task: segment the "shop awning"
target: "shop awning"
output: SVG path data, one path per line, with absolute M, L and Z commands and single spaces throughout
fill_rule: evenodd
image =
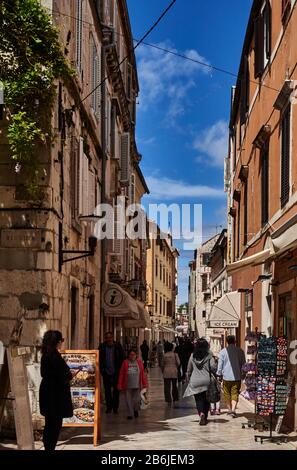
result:
M 272 250 L 273 248 L 274 255 L 277 255 L 292 248 L 297 247 L 297 216 L 295 216 L 281 227 L 274 232 L 271 236 Z
M 213 305 L 209 316 L 208 323 L 208 327 L 213 328 L 235 328 L 239 326 L 240 314 L 241 295 L 238 291 L 227 293 L 223 296 Z
M 136 300 L 127 292 L 117 284 L 113 283 L 106 283 L 103 288 L 103 304 L 104 312 L 105 316 L 122 318 L 129 319 L 138 320 L 140 316 L 139 313 L 139 309 Z
M 227 266 L 227 271 L 228 275 L 230 275 L 244 268 L 261 264 L 271 257 L 271 251 L 270 249 L 266 249 L 264 250 L 259 252 L 251 256 L 247 257 L 235 262 L 228 265 Z
M 172 329 L 172 328 L 161 325 L 158 328 L 159 330 L 164 332 L 176 334 L 176 330 Z
M 151 328 L 151 319 L 149 314 L 144 305 L 144 304 L 139 301 L 136 301 L 138 307 L 139 315 L 139 319 L 129 320 L 124 320 L 124 328 Z

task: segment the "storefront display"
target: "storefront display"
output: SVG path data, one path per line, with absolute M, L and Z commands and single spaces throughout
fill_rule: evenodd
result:
M 70 368 L 72 376 L 71 387 L 71 392 L 73 407 L 73 417 L 64 420 L 63 426 L 84 427 L 94 427 L 94 445 L 97 445 L 100 437 L 100 402 L 99 371 L 99 351 L 95 350 L 84 350 L 80 351 L 66 351 L 61 354 Z

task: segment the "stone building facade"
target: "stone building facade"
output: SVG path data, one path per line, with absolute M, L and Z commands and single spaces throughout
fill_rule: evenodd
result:
M 175 333 L 174 328 L 175 322 L 177 287 L 176 283 L 177 273 L 177 261 L 179 255 L 177 249 L 172 245 L 172 235 L 162 236 L 159 228 L 155 222 L 149 221 L 150 232 L 149 247 L 147 253 L 147 272 L 146 276 L 147 284 L 147 307 L 151 317 L 151 340 L 158 341 L 163 339 L 168 340 L 173 340 Z
M 17 317 L 24 314 L 22 344 L 39 346 L 43 333 L 50 328 L 62 330 L 66 348 L 80 349 L 97 347 L 106 330 L 115 331 L 119 340 L 126 336 L 122 319 L 103 314 L 102 290 L 108 282 L 118 283 L 134 299 L 145 301 L 146 240 L 115 239 L 101 241 L 94 236 L 96 207 L 101 203 L 117 206 L 119 196 L 124 196 L 126 208 L 131 202 L 139 202 L 148 189 L 139 166 L 141 158 L 135 142 L 136 98 L 139 90 L 131 29 L 125 0 L 79 0 L 71 2 L 64 0 L 47 0 L 43 2 L 58 29 L 61 47 L 76 73 L 71 83 L 56 83 L 56 102 L 52 118 L 52 126 L 55 136 L 54 145 L 41 151 L 39 158 L 39 186 L 44 194 L 40 201 L 31 201 L 26 194 L 22 172 L 15 173 L 11 160 L 5 133 L 6 120 L 1 120 L 0 151 L 1 170 L 0 179 L 0 233 L 0 339 L 7 343 Z M 86 257 L 68 261 L 83 254 L 76 251 L 88 252 Z M 130 281 L 139 281 L 137 289 L 130 285 Z

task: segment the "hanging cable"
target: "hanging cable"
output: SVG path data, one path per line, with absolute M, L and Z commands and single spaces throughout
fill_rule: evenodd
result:
M 172 0 L 172 1 L 150 28 L 136 44 L 133 48 L 132 50 L 136 50 L 137 48 L 145 39 L 157 26 L 160 22 L 173 6 L 176 2 L 178 0 Z M 99 88 L 103 85 L 108 78 L 108 76 L 106 76 L 98 85 L 79 102 L 80 105 L 82 103 L 90 96 Z M 129 58 L 129 53 L 128 55 L 124 57 L 122 61 L 118 64 L 117 69 L 119 70 L 121 65 Z

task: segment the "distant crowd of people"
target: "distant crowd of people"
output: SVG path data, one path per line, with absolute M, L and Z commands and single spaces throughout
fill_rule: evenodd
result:
M 193 342 L 189 337 L 178 338 L 175 342 L 161 341 L 152 343 L 150 348 L 145 339 L 140 347 L 141 359 L 137 356 L 137 351 L 133 349 L 129 350 L 126 356 L 120 343 L 115 341 L 112 332 L 106 332 L 104 341 L 99 347 L 100 369 L 105 393 L 106 413 L 118 414 L 120 391 L 125 397 L 128 420 L 137 419 L 139 415 L 142 392 L 148 388 L 148 381 L 147 376 L 151 367 L 159 367 L 162 371 L 164 383 L 164 398 L 168 407 L 177 407 L 180 397 L 179 383 L 186 383 L 186 387 L 183 393 L 183 397 L 194 397 L 201 427 L 207 424 L 209 414 L 221 414 L 220 397 L 221 383 L 228 414 L 235 418 L 243 374 L 243 367 L 245 363 L 245 356 L 243 350 L 236 346 L 235 336 L 227 336 L 227 345 L 220 353 L 218 358 L 214 357 L 205 338 L 200 338 Z M 43 439 L 45 450 L 54 450 L 56 446 L 64 418 L 72 417 L 73 411 L 70 389 L 70 382 L 73 377 L 68 366 L 59 352 L 62 347 L 64 339 L 59 331 L 50 330 L 44 334 L 42 348 L 41 371 L 42 380 L 40 387 L 40 410 L 45 419 L 45 425 Z

